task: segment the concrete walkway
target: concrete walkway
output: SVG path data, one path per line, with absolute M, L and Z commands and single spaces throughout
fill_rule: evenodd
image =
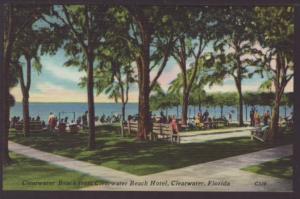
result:
M 183 132 L 179 134 L 183 137 L 188 137 L 202 135 L 204 135 L 219 134 L 226 133 L 241 132 L 245 131 L 249 131 L 256 128 L 253 127 L 237 127 L 233 128 L 227 128 L 215 129 L 201 130 L 197 131 Z
M 175 170 L 170 170 L 163 172 L 145 176 L 139 176 L 101 166 L 56 155 L 38 150 L 9 141 L 9 147 L 10 151 L 32 158 L 38 159 L 62 167 L 91 175 L 105 180 L 111 182 L 119 183 L 118 185 L 109 183 L 104 185 L 85 188 L 83 190 L 104 190 L 127 191 L 133 191 L 137 190 L 142 191 L 292 191 L 292 182 L 293 181 L 260 175 L 240 170 L 240 168 L 253 165 L 287 156 L 292 155 L 292 145 L 282 146 L 274 148 L 237 156 L 227 158 L 206 163 L 199 164 Z M 188 186 L 187 183 L 195 183 Z
M 203 134 L 196 135 L 189 137 L 181 137 L 181 143 L 200 143 L 210 141 L 219 140 L 228 138 L 241 137 L 249 137 L 250 140 L 250 134 L 251 134 L 250 130 L 243 130 L 245 131 L 240 131 L 229 133 L 223 133 L 213 134 L 215 133 L 207 134 L 203 135 Z
M 26 146 L 9 141 L 9 150 L 18 154 L 20 154 L 30 158 L 32 158 L 44 161 L 49 163 L 55 165 L 87 174 L 109 181 L 129 180 L 137 178 L 136 177 L 136 176 L 128 173 L 116 170 L 101 166 L 90 163 L 69 158 L 42 151 Z
M 135 183 L 140 182 L 140 185 L 131 185 L 121 187 L 112 185 L 91 187 L 85 188 L 84 190 L 124 190 L 132 191 L 136 190 L 143 191 L 237 191 L 235 192 L 244 191 L 268 191 L 266 192 L 273 191 L 281 192 L 292 191 L 292 180 L 289 180 L 262 175 L 240 170 L 241 168 L 262 163 L 268 161 L 292 155 L 292 145 L 287 145 L 246 154 L 235 156 L 206 163 L 189 166 L 184 168 L 167 171 L 140 177 L 140 180 Z M 186 186 L 186 183 L 198 183 L 194 186 Z M 142 182 L 147 182 L 147 185 L 143 185 Z

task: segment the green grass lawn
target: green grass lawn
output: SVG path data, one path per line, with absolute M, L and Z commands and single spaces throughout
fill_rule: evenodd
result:
M 85 161 L 138 175 L 145 175 L 172 169 L 182 168 L 183 167 L 215 160 L 231 156 L 248 153 L 284 144 L 292 143 L 293 137 L 291 133 L 285 135 L 281 142 L 276 144 L 268 144 L 259 142 L 246 137 L 225 139 L 224 140 L 212 141 L 205 143 L 173 144 L 162 141 L 152 142 L 148 141 L 144 142 L 140 142 L 131 137 L 122 137 L 114 132 L 119 132 L 118 127 L 114 127 L 104 126 L 97 130 L 96 135 L 96 149 L 90 152 L 87 147 L 88 134 L 84 133 L 74 134 L 63 134 L 52 136 L 47 133 L 40 133 L 32 134 L 31 137 L 25 137 L 20 134 L 10 133 L 10 140 L 45 151 L 79 160 Z
M 12 163 L 4 167 L 3 174 L 3 190 L 74 190 L 82 188 L 87 186 L 86 182 L 87 183 L 92 183 L 97 182 L 102 184 L 104 181 L 94 177 L 85 174 L 70 170 L 65 169 L 57 166 L 51 165 L 45 162 L 25 157 L 14 153 L 9 153 L 12 159 Z M 45 184 L 39 184 L 36 182 L 43 183 Z M 63 182 L 65 183 L 59 183 L 59 181 Z M 33 186 L 33 182 L 35 183 Z
M 200 127 L 188 128 L 181 131 L 181 132 L 185 133 L 186 132 L 195 132 L 202 131 L 204 132 L 213 130 L 220 131 L 226 129 L 235 128 L 239 128 L 239 125 L 237 124 L 229 124 L 228 126 L 222 125 L 217 128 L 212 128 L 214 129 L 208 128 L 198 128 Z
M 265 175 L 280 178 L 292 179 L 293 175 L 292 161 L 292 157 L 290 156 L 288 157 L 287 157 L 271 161 L 267 162 L 257 165 L 250 166 L 245 168 L 240 169 L 246 171 L 247 171 L 263 175 Z

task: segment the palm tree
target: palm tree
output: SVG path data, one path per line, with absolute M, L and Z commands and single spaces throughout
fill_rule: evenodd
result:
M 198 111 L 200 112 L 202 109 L 202 102 L 205 98 L 206 94 L 205 90 L 203 88 L 203 84 L 202 86 L 200 85 L 194 85 L 191 92 L 191 96 L 190 101 L 192 105 L 197 106 L 198 106 Z
M 178 96 L 172 93 L 166 92 L 163 90 L 159 84 L 156 84 L 150 97 L 150 110 L 160 110 L 158 109 L 166 110 L 166 116 L 168 116 L 168 109 L 179 105 L 180 104 Z
M 40 47 L 43 41 L 43 37 L 48 37 L 44 35 L 37 31 L 32 29 L 32 27 L 28 27 L 22 31 L 20 39 L 17 40 L 14 47 L 13 59 L 13 63 L 16 68 L 21 89 L 23 98 L 22 102 L 23 104 L 23 120 L 24 122 L 23 127 L 23 131 L 25 136 L 29 136 L 30 132 L 30 125 L 29 116 L 30 118 L 29 109 L 29 97 L 30 97 L 29 93 L 31 85 L 31 76 L 32 66 L 40 74 L 42 66 L 41 64 L 39 54 Z M 24 56 L 26 63 L 23 64 L 21 60 Z M 22 68 L 26 68 L 25 71 L 25 75 Z M 26 83 L 24 77 L 26 74 Z

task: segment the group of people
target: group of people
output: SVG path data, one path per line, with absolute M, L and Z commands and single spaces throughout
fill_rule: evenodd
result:
M 250 125 L 252 126 L 259 127 L 261 125 L 262 121 L 264 126 L 268 126 L 270 121 L 271 117 L 269 110 L 268 110 L 261 116 L 258 111 L 257 111 L 255 107 L 252 107 L 250 111 Z
M 102 116 L 95 116 L 95 120 L 94 120 L 95 122 L 106 123 L 111 123 L 120 122 L 121 120 L 121 116 L 120 114 L 116 115 L 112 114 L 114 115 L 108 116 L 110 115 L 106 116 L 105 114 L 102 114 Z M 78 117 L 76 121 L 76 124 L 83 127 L 83 128 L 87 128 L 88 126 L 88 111 L 86 111 L 83 115 Z
M 154 114 L 152 115 L 151 113 L 151 118 L 152 122 L 159 123 L 167 124 L 171 123 L 172 119 L 176 116 L 172 116 L 168 115 L 170 116 L 165 116 L 163 112 L 161 111 L 159 116 L 157 116 Z
M 61 118 L 60 121 L 54 113 L 50 112 L 48 119 L 48 128 L 50 132 L 54 132 L 54 131 L 56 127 L 60 130 L 64 130 L 67 126 L 77 125 L 76 124 L 73 119 L 72 121 L 71 119 L 71 122 L 69 122 L 69 118 L 67 117 Z
M 112 114 L 110 117 L 109 115 L 107 116 L 104 114 L 103 113 L 101 117 L 96 116 L 96 121 L 100 121 L 102 123 L 111 123 L 120 122 L 121 120 L 121 116 L 119 113 L 118 115 Z
M 203 114 L 200 112 L 199 111 L 195 118 L 195 126 L 199 128 L 206 127 L 212 128 L 210 127 L 212 127 L 212 123 L 213 119 L 210 117 L 209 116 L 209 112 L 206 110 Z

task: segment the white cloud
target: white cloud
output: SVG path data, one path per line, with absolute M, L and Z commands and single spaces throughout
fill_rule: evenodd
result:
M 87 96 L 86 91 L 85 89 L 80 91 L 65 88 L 61 85 L 54 84 L 49 82 L 46 82 L 36 85 L 36 90 L 37 88 L 38 92 L 30 92 L 30 102 L 87 102 Z M 10 92 L 15 97 L 16 101 L 22 101 L 22 95 L 21 90 L 19 86 L 12 88 Z M 95 102 L 114 102 L 114 100 L 113 99 L 109 99 L 106 95 L 102 94 L 97 96 L 94 92 L 94 98 Z M 138 100 L 138 90 L 134 90 L 129 93 L 129 98 L 130 102 L 137 102 Z
M 237 90 L 235 85 L 233 84 L 227 84 L 225 85 L 216 85 L 210 86 L 212 87 L 206 86 L 204 87 L 205 91 L 209 93 L 214 92 L 236 92 Z M 242 90 L 243 92 L 248 91 L 254 91 L 252 92 L 258 91 L 259 85 L 242 85 Z
M 54 63 L 48 62 L 43 64 L 44 68 L 42 69 L 45 70 L 49 72 L 55 76 L 62 79 L 67 80 L 78 83 L 79 82 L 81 78 L 85 76 L 84 72 L 81 72 L 77 71 L 73 68 L 68 68 L 63 66 L 55 65 Z
M 235 85 L 233 84 L 227 84 L 223 85 L 214 85 L 210 87 L 209 86 L 205 86 L 205 88 L 204 88 L 206 92 L 236 92 L 237 90 Z M 254 92 L 259 91 L 260 84 L 259 83 L 257 84 L 242 84 L 242 91 L 244 92 L 248 91 L 250 92 Z M 285 88 L 285 92 L 293 92 L 294 90 L 294 79 L 292 78 L 288 83 L 286 87 Z M 272 85 L 272 89 L 273 93 L 275 91 L 274 86 L 275 85 Z

